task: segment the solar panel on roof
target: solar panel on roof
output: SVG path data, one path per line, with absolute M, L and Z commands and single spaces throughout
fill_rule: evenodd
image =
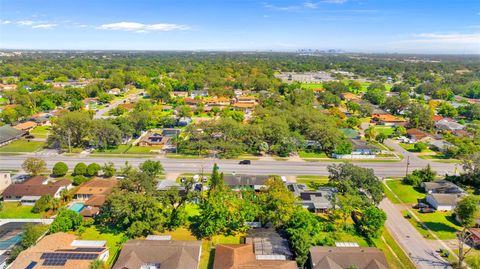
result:
M 66 262 L 66 260 L 64 259 L 47 259 L 41 264 L 44 266 L 64 266 Z
M 26 267 L 24 268 L 27 269 L 33 269 L 37 264 L 37 262 L 33 261 Z
M 68 259 L 75 260 L 92 260 L 96 259 L 99 255 L 98 254 L 76 253 L 44 253 L 41 255 L 41 259 L 59 259 L 70 260 Z

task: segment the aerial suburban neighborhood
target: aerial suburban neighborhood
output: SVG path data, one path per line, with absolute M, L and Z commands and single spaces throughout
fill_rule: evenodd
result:
M 211 0 L 71 1 L 0 0 L 0 269 L 460 269 L 480 269 L 480 65 L 479 4 L 474 1 L 406 1 L 349 0 L 215 1 Z

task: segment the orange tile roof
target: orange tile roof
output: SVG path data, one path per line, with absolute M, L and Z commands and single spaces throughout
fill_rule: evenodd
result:
M 23 130 L 23 131 L 31 129 L 37 126 L 37 123 L 36 123 L 32 121 L 29 121 L 25 122 L 18 124 L 12 127 L 19 130 Z
M 110 193 L 116 185 L 118 181 L 114 179 L 93 179 L 81 185 L 77 191 L 76 190 L 75 194 L 80 195 L 105 195 Z
M 254 103 L 236 103 L 232 105 L 234 106 L 232 107 L 241 108 L 253 108 L 258 105 Z
M 295 261 L 275 260 L 257 260 L 254 252 L 252 244 L 241 244 L 237 245 L 229 244 L 223 244 L 221 245 L 217 245 L 215 251 L 215 256 L 214 260 L 213 269 L 253 269 L 257 268 L 268 269 L 298 269 L 297 265 Z
M 378 121 L 387 122 L 405 122 L 406 120 L 402 118 L 389 114 L 373 114 L 372 117 L 373 119 L 377 119 Z

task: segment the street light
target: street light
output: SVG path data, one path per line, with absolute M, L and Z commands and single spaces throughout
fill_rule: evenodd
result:
M 406 176 L 408 176 L 409 164 L 410 166 L 409 156 L 407 156 L 406 171 Z

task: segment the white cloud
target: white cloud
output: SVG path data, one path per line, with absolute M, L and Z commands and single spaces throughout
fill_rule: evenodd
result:
M 304 2 L 303 5 L 305 8 L 316 9 L 318 7 L 318 3 L 315 3 L 307 1 L 308 2 Z
M 185 25 L 171 24 L 164 23 L 154 24 L 144 24 L 136 22 L 119 22 L 117 23 L 113 23 L 100 25 L 97 29 L 109 30 L 128 31 L 132 31 L 142 33 L 153 31 L 164 31 L 183 30 L 187 30 L 191 28 Z
M 11 22 L 12 21 L 4 20 L 0 20 L 0 24 L 6 25 L 4 24 L 10 24 Z
M 27 20 L 20 20 L 22 21 L 17 21 L 17 24 L 21 26 L 30 26 L 35 24 L 36 23 L 35 21 Z
M 338 4 L 342 4 L 348 1 L 349 0 L 324 0 L 321 2 L 327 3 Z
M 57 24 L 49 23 L 45 24 L 36 24 L 31 27 L 34 29 L 49 29 L 53 28 L 57 26 Z
M 456 33 L 421 33 L 419 34 L 413 34 L 414 39 L 405 40 L 405 42 L 418 43 L 438 43 L 459 44 L 480 44 L 480 33 L 470 33 L 466 34 Z

